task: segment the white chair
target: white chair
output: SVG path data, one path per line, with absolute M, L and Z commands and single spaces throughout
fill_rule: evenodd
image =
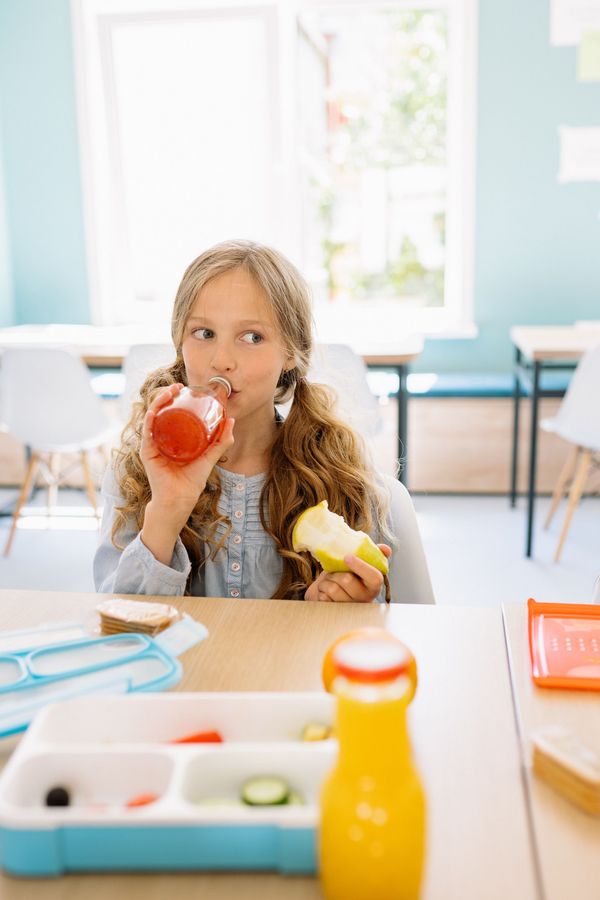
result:
M 412 500 L 406 487 L 393 476 L 384 475 L 383 484 L 388 494 L 390 523 L 395 541 L 390 566 L 389 579 L 392 603 L 435 604 L 435 599 L 417 519 Z
M 308 375 L 308 381 L 330 385 L 338 394 L 337 413 L 367 439 L 381 431 L 383 421 L 379 403 L 369 386 L 367 379 L 367 368 L 362 358 L 346 344 L 318 343 L 315 347 Z
M 542 429 L 556 434 L 572 445 L 555 487 L 545 526 L 549 526 L 561 498 L 566 494 L 569 483 L 571 484 L 567 509 L 554 560 L 558 562 L 575 509 L 584 489 L 590 465 L 600 463 L 600 345 L 584 354 L 574 373 L 556 416 L 540 422 Z
M 378 433 L 382 429 L 383 420 L 378 400 L 372 392 L 367 381 L 367 368 L 363 360 L 348 345 L 319 343 L 315 345 L 307 377 L 310 382 L 324 384 L 334 389 L 337 396 L 336 413 L 367 440 Z M 277 407 L 280 413 L 285 417 L 291 405 L 291 400 Z
M 149 373 L 158 368 L 173 363 L 176 355 L 173 345 L 169 343 L 145 343 L 132 345 L 129 350 L 123 363 L 124 389 L 119 403 L 120 415 L 124 422 L 130 421 L 132 403 L 139 399 L 139 392 L 142 385 Z
M 41 474 L 48 487 L 48 514 L 56 502 L 57 490 L 69 473 L 60 471 L 61 455 L 67 453 L 78 453 L 83 471 L 86 492 L 96 516 L 99 517 L 96 494 L 89 465 L 88 451 L 108 444 L 116 437 L 117 427 L 108 417 L 99 398 L 92 389 L 88 370 L 80 358 L 63 348 L 32 347 L 8 349 L 2 354 L 0 375 L 2 382 L 2 416 L 5 429 L 29 448 L 30 456 L 23 484 L 16 504 L 4 554 L 9 554 L 22 508 L 31 490 L 36 475 Z

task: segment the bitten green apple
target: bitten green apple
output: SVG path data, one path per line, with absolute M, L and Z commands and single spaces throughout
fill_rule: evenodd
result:
M 324 500 L 306 510 L 297 519 L 292 534 L 293 549 L 297 552 L 309 551 L 325 571 L 330 572 L 351 571 L 343 559 L 346 555 L 353 554 L 385 574 L 389 571 L 388 561 L 383 553 L 365 532 L 351 529 L 342 517 L 328 510 L 328 501 Z

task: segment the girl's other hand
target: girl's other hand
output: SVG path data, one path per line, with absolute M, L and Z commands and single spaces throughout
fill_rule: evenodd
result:
M 322 572 L 306 591 L 304 600 L 326 602 L 361 602 L 366 603 L 374 601 L 378 597 L 384 582 L 383 574 L 379 570 L 353 555 L 347 555 L 344 560 L 351 570 L 350 572 Z M 378 544 L 379 548 L 389 560 L 392 550 L 387 544 Z
M 151 502 L 154 509 L 163 507 L 169 519 L 176 518 L 183 528 L 201 493 L 204 491 L 210 473 L 219 460 L 234 443 L 233 434 L 234 419 L 230 418 L 226 419 L 225 426 L 219 441 L 214 443 L 198 458 L 186 464 L 174 462 L 161 454 L 152 437 L 152 429 L 156 413 L 180 393 L 183 384 L 174 384 L 162 390 L 151 404 L 144 418 L 140 451 L 140 456 L 148 477 L 151 493 Z

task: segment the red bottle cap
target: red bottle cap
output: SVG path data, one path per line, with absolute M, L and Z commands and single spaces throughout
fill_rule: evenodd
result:
M 336 647 L 333 653 L 333 661 L 336 672 L 354 681 L 369 683 L 387 681 L 394 679 L 404 674 L 410 675 L 410 665 L 412 657 L 407 649 L 399 643 L 373 638 L 357 638 L 342 642 Z

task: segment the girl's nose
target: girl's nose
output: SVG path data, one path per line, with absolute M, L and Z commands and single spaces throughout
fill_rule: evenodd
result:
M 234 354 L 232 349 L 224 343 L 215 343 L 211 363 L 212 368 L 217 372 L 231 372 L 236 366 Z

